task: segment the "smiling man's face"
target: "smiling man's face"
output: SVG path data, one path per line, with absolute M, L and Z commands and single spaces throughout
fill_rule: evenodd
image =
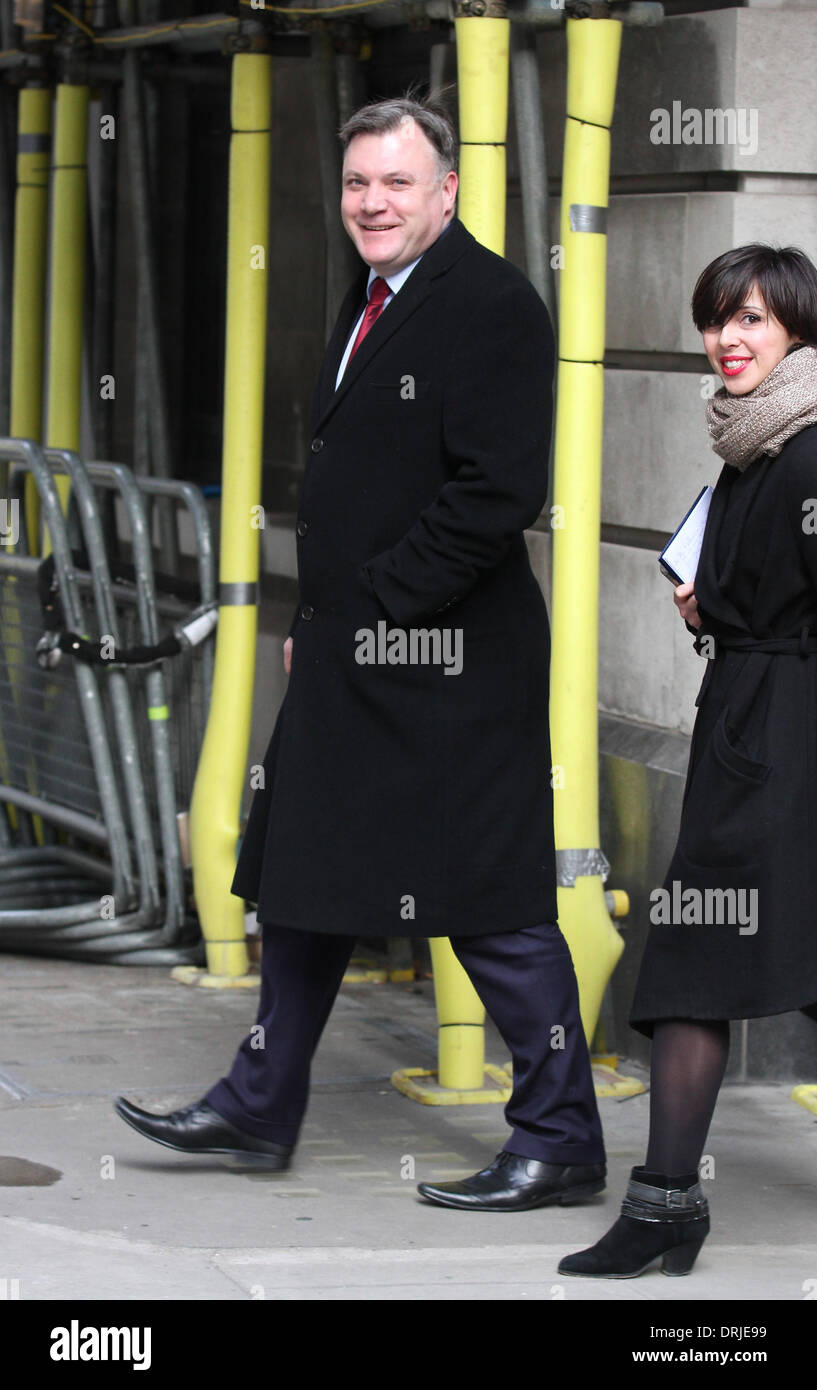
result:
M 436 240 L 453 216 L 458 179 L 454 169 L 441 178 L 434 148 L 414 119 L 405 118 L 398 129 L 380 134 L 358 134 L 351 139 L 344 156 L 341 211 L 343 222 L 363 261 L 383 276 L 395 273 L 416 259 Z

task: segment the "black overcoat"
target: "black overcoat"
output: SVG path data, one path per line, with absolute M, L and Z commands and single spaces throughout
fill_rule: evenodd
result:
M 817 994 L 817 425 L 793 435 L 776 458 L 761 456 L 742 473 L 724 464 L 713 495 L 694 587 L 703 624 L 697 645 L 715 642 L 699 694 L 678 842 L 663 887 L 681 910 L 650 926 L 631 1015 L 632 1026 L 651 1037 L 653 1020 L 661 1018 L 735 1019 L 775 1014 L 814 1005 Z M 709 889 L 709 920 L 694 921 Z M 698 897 L 681 898 L 688 889 L 697 890 Z
M 427 936 L 507 932 L 557 918 L 548 726 L 549 624 L 522 532 L 536 520 L 547 497 L 547 463 L 552 419 L 553 333 L 547 311 L 523 272 L 482 246 L 456 218 L 423 257 L 379 317 L 345 370 L 338 390 L 334 381 L 349 333 L 364 305 L 368 268 L 365 266 L 343 302 L 310 405 L 310 443 L 296 521 L 300 601 L 291 633 L 295 639 L 288 688 L 264 760 L 265 786 L 255 791 L 231 891 L 256 905 L 259 920 L 301 929 L 369 936 Z M 402 663 L 399 643 L 426 630 L 426 655 L 447 651 L 454 671 L 459 641 L 462 670 L 448 675 L 445 663 Z M 362 664 L 366 633 L 394 662 Z

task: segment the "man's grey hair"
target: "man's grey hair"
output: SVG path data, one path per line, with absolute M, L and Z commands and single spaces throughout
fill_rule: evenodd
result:
M 418 99 L 408 94 L 404 97 L 374 101 L 360 108 L 343 124 L 339 131 L 344 153 L 355 136 L 363 134 L 382 134 L 397 130 L 408 119 L 412 119 L 423 132 L 434 149 L 440 180 L 444 179 L 450 170 L 457 170 L 458 140 L 454 125 L 443 106 L 429 99 Z

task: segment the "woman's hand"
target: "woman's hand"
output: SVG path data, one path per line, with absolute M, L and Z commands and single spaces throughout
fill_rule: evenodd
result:
M 674 588 L 674 601 L 683 620 L 696 630 L 701 627 L 702 621 L 698 613 L 698 606 L 694 591 L 694 584 L 690 582 Z
M 283 657 L 285 672 L 289 677 L 291 666 L 291 661 L 293 642 L 292 638 L 288 636 L 283 645 Z

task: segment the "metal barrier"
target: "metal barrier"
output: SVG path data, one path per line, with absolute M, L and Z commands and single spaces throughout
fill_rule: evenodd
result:
M 141 595 L 146 610 L 142 623 L 143 640 L 157 642 L 163 631 L 189 613 L 191 599 L 204 608 L 217 602 L 217 578 L 209 517 L 201 490 L 188 482 L 141 476 L 120 464 L 90 461 L 85 467 L 94 485 L 120 489 L 129 527 L 137 583 L 143 573 L 153 573 L 152 587 Z M 214 664 L 214 641 L 208 639 L 185 651 L 164 670 L 171 712 L 170 729 L 177 802 L 181 806 L 189 806 L 211 696 Z M 187 510 L 192 522 L 196 579 L 188 581 L 172 576 L 161 576 L 152 571 L 149 527 L 143 525 L 143 512 L 132 501 L 134 486 L 148 498 L 166 498 Z M 124 538 L 117 534 L 111 540 L 121 555 Z
M 116 566 L 120 573 L 129 573 L 129 586 L 119 583 L 113 591 L 125 647 L 137 640 L 152 647 L 189 614 L 190 604 L 181 602 L 184 594 L 205 606 L 216 602 L 216 581 L 209 519 L 201 491 L 187 482 L 140 477 L 123 465 L 102 461 L 87 464 L 87 475 L 96 488 L 114 490 L 119 496 L 128 527 L 133 564 Z M 184 920 L 186 887 L 179 837 L 179 814 L 187 815 L 212 687 L 213 657 L 212 627 L 198 644 L 184 648 L 172 661 L 146 669 L 128 667 L 129 678 L 142 687 L 139 705 L 139 753 L 144 766 L 152 766 L 154 782 L 154 830 L 162 846 L 165 873 L 168 932 L 179 928 Z M 165 497 L 187 508 L 193 520 L 197 581 L 186 584 L 175 577 L 164 577 L 164 584 L 177 592 L 160 593 L 152 562 L 152 550 L 143 494 Z M 108 540 L 121 557 L 124 538 L 116 532 Z
M 0 552 L 0 799 L 42 820 L 41 826 L 27 826 L 21 814 L 15 848 L 7 819 L 0 844 L 0 948 L 129 963 L 199 963 L 204 955 L 197 918 L 188 905 L 190 894 L 179 838 L 178 806 L 186 807 L 203 729 L 212 673 L 212 643 L 206 640 L 215 624 L 215 586 L 208 520 L 202 496 L 191 484 L 136 477 L 122 465 L 99 463 L 86 466 L 72 450 L 40 449 L 33 441 L 2 440 L 0 455 L 14 465 L 9 481 L 10 495 L 23 491 L 26 472 L 35 478 L 52 551 L 48 559 Z M 199 582 L 186 590 L 213 605 L 190 622 L 190 602 L 157 594 L 142 492 L 155 491 L 182 502 L 194 516 Z M 123 504 L 134 562 L 127 577 L 107 559 L 113 538 L 101 525 L 98 493 L 114 488 Z M 56 828 L 99 850 L 46 843 Z M 53 473 L 70 477 L 68 515 L 63 515 Z
M 40 932 L 79 924 L 107 934 L 139 923 L 138 894 L 125 818 L 118 789 L 96 672 L 80 662 L 44 669 L 37 658 L 37 638 L 43 633 L 40 594 L 41 561 L 34 557 L 0 552 L 0 726 L 2 730 L 1 799 L 107 850 L 111 863 L 89 852 L 55 844 L 42 847 L 6 848 L 0 854 L 0 945 L 37 944 Z M 84 620 L 57 490 L 40 448 L 31 441 L 1 440 L 0 457 L 29 470 L 35 481 L 50 537 L 61 602 L 66 621 L 81 632 Z M 103 920 L 102 883 L 112 901 L 112 915 Z M 28 905 L 38 897 L 38 907 Z

